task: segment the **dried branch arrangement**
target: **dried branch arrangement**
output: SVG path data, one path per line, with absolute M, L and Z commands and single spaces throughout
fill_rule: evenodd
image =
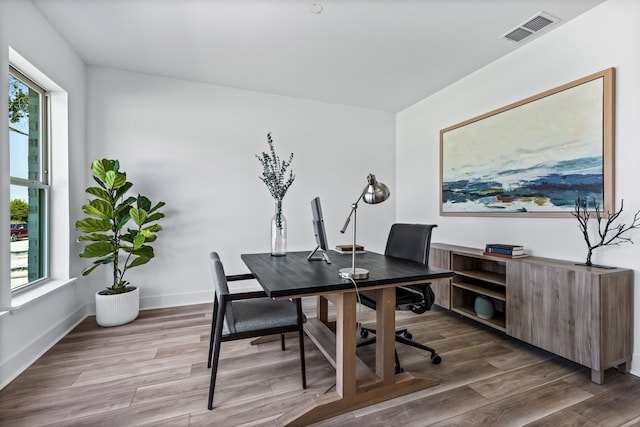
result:
M 592 200 L 593 212 L 589 211 L 587 198 L 578 198 L 575 203 L 575 209 L 572 214 L 578 221 L 580 229 L 587 245 L 588 249 L 585 265 L 592 266 L 591 258 L 594 250 L 600 247 L 612 245 L 618 245 L 622 243 L 634 243 L 631 238 L 622 235 L 633 229 L 640 228 L 640 211 L 635 213 L 632 223 L 628 225 L 623 223 L 615 225 L 614 223 L 618 220 L 623 210 L 624 199 L 621 202 L 620 209 L 614 213 L 607 212 L 605 217 L 600 209 L 600 206 L 595 199 Z M 594 243 L 591 242 L 588 226 L 592 214 L 595 214 L 595 218 L 597 223 L 598 237 Z
M 295 175 L 291 169 L 287 175 L 287 170 L 291 164 L 293 159 L 293 153 L 291 153 L 288 160 L 281 160 L 275 151 L 272 138 L 271 133 L 267 133 L 267 140 L 269 148 L 269 152 L 264 152 L 256 156 L 263 168 L 263 172 L 260 178 L 266 185 L 270 193 L 276 202 L 276 219 L 278 228 L 282 228 L 282 201 L 287 191 L 295 179 Z

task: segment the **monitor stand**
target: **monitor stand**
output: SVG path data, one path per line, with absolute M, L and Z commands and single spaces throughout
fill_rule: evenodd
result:
M 327 262 L 327 264 L 331 264 L 331 262 L 326 252 L 322 251 L 322 257 L 313 257 L 320 248 L 320 246 L 316 246 L 316 248 L 311 252 L 307 258 L 308 261 L 321 261 L 323 260 Z

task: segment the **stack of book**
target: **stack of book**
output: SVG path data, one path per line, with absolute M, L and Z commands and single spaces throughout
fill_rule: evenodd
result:
M 345 254 L 346 253 L 347 253 L 351 254 L 353 250 L 353 245 L 337 245 L 333 250 L 337 252 Z M 357 255 L 358 254 L 363 253 L 367 253 L 362 245 L 357 245 L 355 247 Z
M 520 258 L 528 256 L 525 252 L 523 246 L 518 245 L 502 244 L 496 244 L 487 244 L 485 248 L 484 255 L 494 256 L 506 258 Z

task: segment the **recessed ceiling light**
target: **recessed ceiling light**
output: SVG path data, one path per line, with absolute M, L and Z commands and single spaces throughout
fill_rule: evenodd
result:
M 323 10 L 323 5 L 318 3 L 312 3 L 310 9 L 310 13 L 317 14 L 321 14 Z

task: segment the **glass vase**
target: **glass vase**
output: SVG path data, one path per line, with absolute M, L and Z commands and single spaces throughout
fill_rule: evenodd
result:
M 286 220 L 282 212 L 282 202 L 276 200 L 275 213 L 271 221 L 271 256 L 286 256 L 287 228 Z

